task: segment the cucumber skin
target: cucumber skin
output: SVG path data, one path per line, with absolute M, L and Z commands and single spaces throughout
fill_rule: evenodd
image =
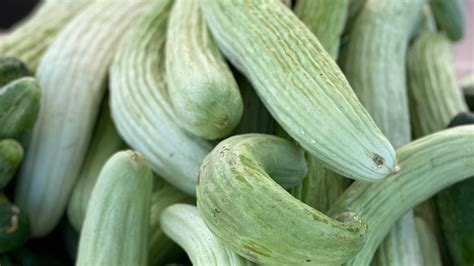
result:
M 16 79 L 27 76 L 32 76 L 33 74 L 32 73 L 24 63 L 17 59 L 12 57 L 0 57 L 0 87 L 1 87 Z
M 21 145 L 16 141 L 12 139 L 5 139 L 0 141 L 0 189 L 3 189 L 9 182 L 15 173 L 23 158 L 24 151 Z
M 130 150 L 117 153 L 110 158 L 102 169 L 89 201 L 95 203 L 89 205 L 81 233 L 77 259 L 77 265 L 145 265 L 147 258 L 148 237 L 150 217 L 150 208 L 153 179 L 151 169 L 145 159 L 136 152 Z

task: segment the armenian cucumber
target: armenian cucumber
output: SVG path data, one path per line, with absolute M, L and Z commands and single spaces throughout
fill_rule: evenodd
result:
M 84 161 L 106 86 L 108 68 L 120 40 L 126 30 L 146 8 L 151 1 L 116 1 L 106 0 L 92 3 L 62 29 L 54 41 L 48 48 L 39 65 L 36 75 L 42 89 L 41 110 L 28 147 L 24 162 L 21 167 L 14 200 L 31 218 L 32 236 L 42 236 L 48 233 L 55 227 L 66 208 L 67 200 L 78 177 Z
M 280 0 L 237 0 L 227 1 L 201 0 L 201 7 L 208 26 L 223 53 L 249 80 L 274 118 L 304 149 L 330 169 L 349 178 L 370 181 L 379 180 L 398 170 L 394 150 L 357 98 L 342 72 L 314 35 Z
M 237 84 L 224 58 L 211 37 L 201 13 L 198 0 L 177 0 L 172 9 L 168 24 L 166 46 L 166 78 L 171 101 L 179 118 L 180 125 L 190 132 L 205 139 L 217 139 L 229 135 L 239 122 L 243 111 L 243 105 Z
M 147 162 L 140 154 L 134 151 L 129 150 L 116 153 L 107 162 L 101 171 L 90 200 L 93 204 L 89 204 L 85 220 L 81 232 L 76 265 L 80 266 L 99 265 L 146 265 L 150 214 L 150 204 L 153 181 L 153 175 Z

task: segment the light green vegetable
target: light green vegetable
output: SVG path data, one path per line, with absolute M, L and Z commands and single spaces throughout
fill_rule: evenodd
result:
M 72 195 L 68 204 L 67 214 L 69 220 L 76 231 L 80 231 L 85 217 L 91 194 L 100 172 L 103 166 L 112 155 L 125 146 L 123 142 L 115 128 L 110 116 L 108 96 L 103 101 L 99 116 L 97 121 L 95 127 L 86 157 L 77 181 L 73 188 Z
M 26 63 L 31 70 L 36 70 L 40 60 L 47 48 L 53 41 L 60 30 L 71 20 L 90 4 L 94 0 L 75 0 L 73 1 L 61 2 L 51 1 L 41 2 L 39 7 L 28 17 L 15 26 L 5 37 L 1 38 L 0 52 L 0 56 L 6 56 L 15 57 Z
M 89 205 L 81 233 L 76 265 L 80 266 L 99 265 L 145 265 L 147 258 L 147 250 L 149 227 L 151 197 L 153 180 L 151 169 L 145 159 L 136 152 L 130 150 L 117 153 L 108 160 L 101 172 L 91 196 L 91 200 L 94 204 Z
M 364 243 L 367 225 L 352 212 L 340 213 L 334 220 L 291 196 L 284 188 L 290 188 L 299 182 L 306 175 L 307 167 L 302 150 L 287 140 L 274 136 L 259 134 L 247 134 L 231 137 L 221 142 L 206 158 L 201 168 L 200 179 L 197 188 L 197 205 L 201 216 L 210 230 L 226 245 L 238 254 L 258 264 L 291 264 L 296 265 L 309 264 L 340 264 L 355 256 Z
M 370 181 L 378 180 L 398 170 L 393 148 L 375 125 L 373 121 L 357 99 L 350 86 L 336 64 L 311 32 L 290 10 L 277 0 L 225 1 L 203 0 L 201 6 L 205 18 L 214 38 L 225 55 L 250 81 L 274 118 L 304 149 L 330 169 L 349 178 Z
M 209 230 L 199 214 L 196 207 L 188 204 L 174 204 L 165 209 L 161 217 L 161 225 L 164 231 L 169 237 L 175 241 L 185 250 L 193 265 L 199 266 L 212 265 L 236 265 L 254 265 L 236 254 L 228 248 Z
M 442 189 L 471 176 L 474 169 L 474 126 L 462 126 L 436 133 L 417 140 L 398 149 L 397 156 L 402 170 L 382 181 L 377 183 L 355 182 L 351 185 L 329 210 L 328 214 L 333 215 L 348 211 L 356 213 L 368 224 L 367 239 L 362 249 L 347 265 L 368 265 L 371 260 L 376 249 L 395 223 L 402 215 L 415 206 L 433 195 Z
M 112 117 L 119 133 L 130 146 L 139 151 L 149 160 L 153 170 L 170 183 L 188 194 L 195 194 L 195 188 L 200 166 L 204 158 L 211 149 L 211 144 L 181 129 L 176 122 L 178 119 L 171 104 L 165 81 L 164 46 L 165 42 L 167 21 L 173 1 L 167 0 L 159 0 L 139 22 L 129 29 L 127 35 L 121 43 L 110 71 L 111 107 Z
M 179 0 L 175 3 L 170 16 L 167 32 L 166 51 L 166 78 L 171 101 L 179 118 L 180 125 L 191 133 L 206 139 L 217 139 L 229 135 L 239 122 L 243 111 L 243 105 L 237 84 L 225 60 L 210 35 L 201 14 L 198 0 Z
M 340 40 L 345 24 L 351 0 L 300 0 L 296 2 L 294 10 L 295 13 L 298 17 L 314 34 L 322 45 L 331 56 L 333 59 L 337 58 Z
M 104 92 L 109 63 L 123 34 L 148 5 L 149 1 L 112 1 L 106 0 L 92 4 L 77 16 L 62 30 L 43 56 L 36 75 L 43 92 L 38 122 L 34 128 L 30 144 L 20 171 L 15 200 L 31 219 L 32 236 L 43 236 L 53 229 L 66 209 L 67 201 L 84 161 Z

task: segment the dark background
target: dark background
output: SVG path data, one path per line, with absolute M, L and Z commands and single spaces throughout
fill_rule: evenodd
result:
M 1 0 L 0 7 L 0 30 L 5 30 L 12 26 L 14 23 L 27 15 L 32 11 L 34 7 L 39 1 L 37 0 Z

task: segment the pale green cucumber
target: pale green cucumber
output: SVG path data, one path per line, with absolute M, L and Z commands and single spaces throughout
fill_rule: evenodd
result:
M 17 59 L 12 57 L 0 57 L 0 87 L 4 86 L 8 83 L 22 77 L 28 76 L 32 76 L 31 72 L 25 64 Z
M 464 23 L 465 23 L 464 19 L 463 4 L 461 0 L 430 0 L 430 4 L 434 15 L 440 28 L 444 31 L 451 40 L 456 41 L 461 39 L 464 35 L 465 28 Z
M 323 213 L 325 213 L 343 192 L 345 188 L 344 183 L 344 177 L 341 176 L 327 169 L 318 161 L 309 155 L 305 155 L 308 167 L 308 173 L 301 182 L 301 183 L 291 189 L 290 192 L 293 196 L 306 204 Z
M 174 204 L 165 209 L 161 217 L 161 226 L 163 230 L 167 235 L 181 246 L 185 250 L 193 265 L 199 266 L 214 265 L 230 266 L 231 265 L 254 265 L 235 253 L 223 244 L 207 227 L 195 206 L 186 204 Z
M 147 249 L 149 229 L 150 208 L 153 179 L 151 169 L 145 159 L 137 152 L 129 150 L 116 153 L 107 162 L 101 171 L 95 187 L 91 195 L 91 200 L 94 204 L 89 205 L 83 227 L 81 231 L 76 265 L 80 266 L 101 265 L 146 265 L 147 259 Z
M 24 151 L 20 143 L 15 140 L 11 139 L 4 139 L 0 141 L 0 189 L 3 189 L 9 182 L 12 178 L 19 166 L 23 158 Z
M 37 119 L 40 107 L 40 100 L 42 92 L 36 80 L 31 77 L 23 77 L 10 82 L 1 88 L 0 89 L 0 139 L 5 138 L 13 138 L 19 141 L 20 143 L 25 144 Z
M 211 149 L 211 144 L 181 129 L 176 122 L 178 119 L 171 104 L 165 83 L 164 54 L 167 21 L 173 1 L 169 0 L 159 0 L 137 24 L 129 28 L 129 32 L 120 45 L 110 71 L 111 106 L 112 116 L 118 131 L 123 138 L 130 146 L 139 151 L 149 160 L 153 170 L 170 183 L 188 194 L 195 194 L 195 188 L 200 166 L 204 158 Z
M 460 113 L 468 110 L 463 98 L 462 93 L 456 81 L 452 60 L 452 44 L 443 34 L 426 30 L 419 34 L 410 48 L 407 57 L 408 88 L 409 90 L 412 121 L 415 136 L 420 137 L 446 128 L 453 117 Z
M 353 179 L 372 181 L 381 179 L 398 169 L 393 148 L 377 127 L 372 119 L 357 99 L 346 79 L 334 61 L 307 27 L 283 4 L 277 0 L 254 0 L 248 1 L 240 0 L 226 1 L 202 0 L 201 6 L 205 18 L 214 38 L 225 55 L 250 81 L 275 120 L 307 151 L 331 170 Z
M 435 236 L 430 227 L 421 217 L 415 217 L 416 232 L 418 236 L 420 243 L 421 251 L 423 255 L 423 266 L 443 266 L 442 261 L 439 252 L 439 248 L 436 236 Z
M 210 230 L 226 245 L 238 254 L 258 264 L 291 264 L 295 265 L 340 264 L 354 257 L 365 242 L 366 224 L 353 213 L 343 213 L 338 216 L 339 221 L 327 216 L 296 199 L 284 189 L 294 186 L 306 175 L 307 169 L 303 151 L 291 142 L 275 136 L 259 134 L 247 134 L 228 138 L 220 143 L 206 158 L 201 168 L 200 179 L 197 188 L 197 205 L 202 218 Z
M 361 102 L 374 119 L 376 124 L 394 147 L 397 148 L 410 142 L 411 138 L 411 131 L 407 90 L 405 61 L 408 44 L 413 30 L 417 25 L 425 0 L 394 1 L 390 0 L 367 0 L 361 10 L 351 30 L 349 43 L 345 51 L 343 68 L 350 83 Z M 409 211 L 400 221 L 396 223 L 375 255 L 373 265 L 421 265 L 422 261 L 420 250 L 415 228 L 413 213 Z
M 372 258 L 378 246 L 390 230 L 393 225 L 404 213 L 444 188 L 471 176 L 474 169 L 474 126 L 462 126 L 446 130 L 424 137 L 402 147 L 397 150 L 397 157 L 402 170 L 382 181 L 377 183 L 355 182 L 351 185 L 329 210 L 328 215 L 337 215 L 338 213 L 350 211 L 358 214 L 368 224 L 367 239 L 362 249 L 347 265 L 368 265 Z
M 259 133 L 274 134 L 276 129 L 276 123 L 258 96 L 254 89 L 250 83 L 242 74 L 238 73 L 234 73 L 239 87 L 241 91 L 242 98 L 244 106 L 244 109 L 242 117 L 240 121 L 232 135 L 235 135 L 249 133 Z
M 300 0 L 296 2 L 294 10 L 295 13 L 298 17 L 315 35 L 321 44 L 331 56 L 333 59 L 337 58 L 340 40 L 345 24 L 351 0 Z
M 411 136 L 407 93 L 406 90 L 406 71 L 405 64 L 406 52 L 411 32 L 415 26 L 422 7 L 426 0 L 393 1 L 389 0 L 367 0 L 352 29 L 349 43 L 345 50 L 343 69 L 358 98 L 374 119 L 377 125 L 390 141 L 395 148 L 407 143 Z
M 211 37 L 201 13 L 198 0 L 179 0 L 175 2 L 170 15 L 167 32 L 166 49 L 166 78 L 170 97 L 181 126 L 195 135 L 207 139 L 217 139 L 229 135 L 239 122 L 243 111 L 243 105 L 237 84 L 224 58 Z
M 38 120 L 33 132 L 26 156 L 21 168 L 16 193 L 16 202 L 31 218 L 32 236 L 43 236 L 52 230 L 65 210 L 69 196 L 83 164 L 103 95 L 105 91 L 109 64 L 123 34 L 148 5 L 149 1 L 112 1 L 108 0 L 91 4 L 65 26 L 43 57 L 37 71 L 37 78 L 43 92 Z
M 117 132 L 110 116 L 108 96 L 103 101 L 98 119 L 96 123 L 91 142 L 83 165 L 76 183 L 75 184 L 68 205 L 67 213 L 69 221 L 76 231 L 80 231 L 85 217 L 91 194 L 101 170 L 106 161 L 116 152 L 125 146 Z
M 36 70 L 40 60 L 47 47 L 52 43 L 58 33 L 72 18 L 80 13 L 92 0 L 76 0 L 72 1 L 48 1 L 40 3 L 40 6 L 28 17 L 13 27 L 13 29 L 4 37 L 0 40 L 0 56 L 6 56 L 15 57 L 26 63 L 31 70 Z
M 148 250 L 148 265 L 152 266 L 157 265 L 161 265 L 166 261 L 180 254 L 179 247 L 169 238 L 166 235 L 161 228 L 160 221 L 163 211 L 170 205 L 178 203 L 185 203 L 194 204 L 196 199 L 180 191 L 167 183 L 160 178 L 155 177 L 154 182 L 154 190 L 151 199 L 151 207 L 150 226 Z

